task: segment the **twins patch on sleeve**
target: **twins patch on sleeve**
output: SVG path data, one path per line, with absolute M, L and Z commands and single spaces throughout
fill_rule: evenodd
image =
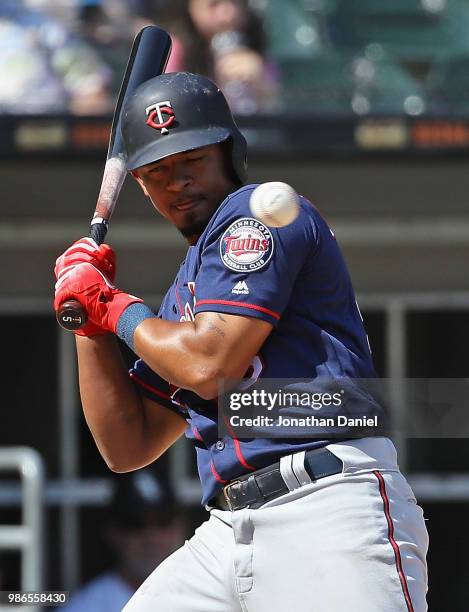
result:
M 273 238 L 269 229 L 259 221 L 253 218 L 246 217 L 233 222 L 224 233 L 220 241 L 220 256 L 224 265 L 231 270 L 239 272 L 251 272 L 259 270 L 267 265 L 272 256 L 274 247 Z

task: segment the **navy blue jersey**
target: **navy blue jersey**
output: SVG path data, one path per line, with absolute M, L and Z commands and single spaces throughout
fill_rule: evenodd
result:
M 159 316 L 167 320 L 189 321 L 199 312 L 218 312 L 260 318 L 272 324 L 273 330 L 252 363 L 248 373 L 253 378 L 307 378 L 311 380 L 322 377 L 347 379 L 375 377 L 369 346 L 347 269 L 332 232 L 315 207 L 305 198 L 301 197 L 299 217 L 291 224 L 279 229 L 269 228 L 253 218 L 249 208 L 249 198 L 256 185 L 249 185 L 228 196 L 213 215 L 196 245 L 190 247 L 173 284 L 160 307 Z M 219 439 L 216 401 L 205 400 L 190 391 L 173 388 L 153 371 L 140 359 L 129 373 L 144 395 L 184 416 L 189 425 L 186 435 L 195 443 L 204 504 L 221 490 L 222 486 L 233 478 L 277 461 L 281 456 L 293 452 L 323 446 L 331 442 L 326 428 L 323 439 L 256 439 L 240 440 L 228 436 Z

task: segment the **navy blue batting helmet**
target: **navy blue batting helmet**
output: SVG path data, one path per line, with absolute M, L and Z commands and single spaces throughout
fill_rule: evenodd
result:
M 178 72 L 157 76 L 141 84 L 127 101 L 123 110 L 122 131 L 127 157 L 127 169 L 132 170 L 147 164 L 158 161 L 170 155 L 183 152 L 218 143 L 226 143 L 229 147 L 229 159 L 232 171 L 240 183 L 246 182 L 246 166 L 247 146 L 246 141 L 236 124 L 224 95 L 216 85 L 206 77 L 185 72 Z

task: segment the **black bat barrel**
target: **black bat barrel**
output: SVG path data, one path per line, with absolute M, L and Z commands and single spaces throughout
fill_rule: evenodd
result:
M 127 99 L 140 84 L 164 72 L 171 51 L 171 39 L 168 33 L 157 26 L 147 26 L 142 29 L 135 38 L 119 93 L 114 115 L 107 158 L 118 156 L 123 153 L 123 145 L 120 127 L 121 123 L 121 111 Z

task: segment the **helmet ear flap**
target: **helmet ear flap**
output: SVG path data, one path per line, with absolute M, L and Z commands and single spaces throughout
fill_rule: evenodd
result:
M 233 150 L 234 144 L 232 136 L 229 136 L 226 140 L 221 143 L 222 150 L 227 177 L 234 183 L 237 188 L 240 188 L 244 183 L 243 181 L 236 171 L 233 164 Z

